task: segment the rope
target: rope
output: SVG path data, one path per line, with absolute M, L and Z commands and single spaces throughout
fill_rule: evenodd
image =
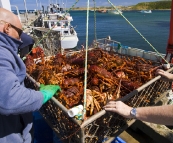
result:
M 85 118 L 86 112 L 86 97 L 87 99 L 86 95 L 87 83 L 87 62 L 88 48 L 88 32 L 89 18 L 89 0 L 88 0 L 87 5 L 87 18 L 86 22 L 87 20 L 86 27 L 86 48 L 85 52 L 86 50 L 85 55 L 85 68 L 84 83 L 84 105 L 83 116 L 83 120 Z
M 53 25 L 52 28 L 48 30 L 48 32 L 44 34 L 43 35 L 41 39 L 35 44 L 34 45 L 31 50 L 31 51 L 28 52 L 25 57 L 22 58 L 22 60 L 25 60 L 27 55 L 29 55 L 32 51 L 33 47 L 38 46 L 36 45 L 40 44 L 41 41 L 46 37 L 47 37 L 47 36 L 54 27 Z M 77 1 L 72 5 L 72 7 L 68 9 L 65 13 L 63 17 L 64 18 L 71 9 L 77 4 L 79 0 L 75 0 Z M 58 23 L 60 21 L 59 19 Z
M 110 0 L 108 0 L 108 1 L 115 10 L 117 10 L 118 13 L 129 23 L 132 27 L 132 29 L 133 27 L 135 31 L 147 42 L 158 55 L 168 64 L 168 60 L 167 62 L 166 60 L 158 51 L 145 37 L 141 34 L 129 20 L 121 13 L 119 9 L 110 2 Z
M 77 1 L 73 4 L 71 8 L 67 10 L 67 14 L 73 7 L 74 9 L 74 7 L 78 2 L 80 0 L 75 0 Z M 65 36 L 62 38 L 62 41 L 65 37 Z M 66 1 L 67 1 L 68 0 L 66 0 Z
M 72 7 L 68 9 L 65 13 L 63 17 L 64 18 L 71 9 L 76 5 L 79 0 L 75 0 L 77 1 L 72 5 Z M 43 34 L 43 38 L 37 43 L 34 45 L 37 45 L 45 38 Z M 47 37 L 48 34 L 54 27 L 53 27 L 45 34 Z M 60 21 L 59 19 L 58 23 Z
M 26 24 L 26 28 L 23 29 L 24 32 L 30 25 L 31 27 L 31 23 L 32 25 L 34 21 L 30 22 L 27 26 Z M 35 18 L 38 19 L 40 17 L 38 16 Z
M 97 38 L 96 27 L 96 4 L 95 0 L 93 0 L 94 4 L 94 28 L 95 40 L 96 42 Z

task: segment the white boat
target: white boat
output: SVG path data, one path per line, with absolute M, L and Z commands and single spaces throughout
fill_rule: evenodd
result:
M 22 11 L 18 11 L 21 13 L 19 14 L 24 14 L 26 12 Z
M 71 17 L 69 13 L 65 13 L 65 11 L 57 4 L 58 5 L 53 4 L 55 5 L 50 5 L 49 8 L 50 10 L 46 17 L 43 18 L 43 20 L 44 26 L 48 26 L 45 28 L 48 28 L 55 31 L 60 32 L 61 38 L 61 48 L 65 49 L 69 49 L 74 48 L 76 47 L 79 40 L 78 39 L 77 34 L 74 28 L 71 24 L 71 21 L 73 21 L 72 15 Z
M 150 10 L 142 10 L 139 12 L 144 13 L 152 13 L 152 11 Z
M 59 4 L 50 4 L 48 8 L 48 13 L 44 13 L 44 9 L 43 8 L 42 19 L 42 25 L 39 27 L 43 27 L 47 29 L 51 29 L 51 30 L 59 32 L 60 34 L 61 48 L 65 50 L 66 49 L 71 49 L 76 47 L 78 43 L 78 37 L 76 32 L 74 28 L 71 24 L 71 21 L 73 21 L 72 15 L 71 17 L 70 14 L 65 12 L 62 7 L 59 6 Z M 58 38 L 57 40 L 59 40 Z
M 118 15 L 123 13 L 122 10 L 108 10 L 108 13 L 114 14 Z

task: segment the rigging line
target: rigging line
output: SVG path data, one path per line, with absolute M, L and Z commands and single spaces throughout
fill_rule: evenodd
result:
M 38 45 L 51 31 L 54 27 L 53 25 L 52 28 L 48 30 L 48 32 L 44 34 L 43 35 L 41 39 L 35 44 L 34 45 L 30 51 L 26 54 L 26 56 L 23 57 L 22 60 L 25 60 L 27 55 L 28 55 L 32 52 L 33 47 Z M 65 13 L 63 17 L 64 18 L 69 11 L 77 4 L 79 0 L 75 0 L 77 1 L 72 5 L 72 7 L 68 9 Z M 59 19 L 58 23 L 60 21 Z
M 86 96 L 87 81 L 87 62 L 88 48 L 88 32 L 89 18 L 89 0 L 88 0 L 87 5 L 87 18 L 86 22 L 87 20 L 86 27 L 86 43 L 85 58 L 85 68 L 84 83 L 84 104 L 83 117 L 82 117 L 83 119 L 83 121 L 86 115 L 86 100 L 87 96 L 86 98 L 87 94 Z
M 65 10 L 67 6 L 67 0 L 66 1 L 65 6 Z
M 74 5 L 72 5 L 71 9 L 66 10 L 64 11 L 66 11 L 63 17 L 65 17 L 72 8 L 76 5 L 79 0 L 77 0 Z M 65 38 L 67 37 L 63 36 L 61 40 L 61 41 Z M 66 4 L 67 2 L 67 0 L 66 0 Z M 59 19 L 58 23 L 60 21 Z M 65 8 L 66 9 L 66 5 Z M 62 1 L 63 1 L 64 0 L 62 0 Z M 64 8 L 64 7 L 63 6 L 63 8 Z
M 23 28 L 23 32 L 24 31 L 30 26 L 32 26 L 30 25 L 34 23 L 34 20 L 32 21 L 27 25 L 26 24 L 26 28 Z M 39 18 L 39 14 L 36 18 L 37 20 Z
M 76 0 L 75 4 L 71 7 L 71 9 L 74 8 L 79 0 Z M 63 38 L 66 38 L 64 35 L 61 40 L 61 41 L 65 39 Z M 70 10 L 70 9 L 66 11 L 66 15 Z M 67 1 L 68 0 L 66 0 L 66 1 Z M 71 24 L 71 23 L 70 22 L 70 24 Z M 74 28 L 74 27 L 73 26 L 73 28 Z
M 40 2 L 40 11 L 42 9 L 42 5 L 41 0 L 39 0 Z
M 67 10 L 64 15 L 63 18 L 65 18 L 65 17 L 70 10 L 76 5 L 79 0 L 75 0 L 77 1 L 72 5 L 72 7 Z M 51 30 L 55 27 L 53 27 L 47 32 L 51 32 L 49 31 Z M 59 19 L 58 23 L 60 21 Z M 44 36 L 44 35 L 43 34 L 43 36 Z M 38 44 L 39 44 L 39 43 L 38 42 Z
M 70 10 L 76 5 L 79 0 L 75 0 L 77 1 L 72 5 L 72 7 L 67 10 L 63 16 L 64 19 L 65 17 Z M 44 34 L 43 37 L 36 45 L 36 46 L 44 39 Z M 55 27 L 53 27 L 45 34 L 47 37 L 47 34 Z M 60 21 L 59 19 L 58 23 Z
M 131 28 L 135 28 L 134 29 L 147 43 L 151 46 L 149 47 L 153 47 L 152 48 L 168 65 L 168 61 L 166 61 L 166 60 L 158 51 L 145 37 L 141 34 L 129 20 L 121 13 L 119 9 L 110 2 L 110 0 L 108 0 L 108 1 L 115 10 L 117 10 L 120 15 L 133 27 Z
M 95 42 L 97 39 L 96 26 L 96 4 L 95 0 L 93 0 L 94 4 L 94 28 L 95 38 Z
M 26 24 L 26 28 L 23 29 L 24 32 L 29 26 L 32 26 L 30 25 L 34 23 L 34 20 L 32 21 L 27 25 Z M 37 10 L 38 13 L 38 0 L 36 0 Z M 41 16 L 39 15 L 35 18 L 37 19 Z M 41 0 L 40 1 L 41 3 Z M 40 5 L 40 7 L 41 7 L 41 6 Z

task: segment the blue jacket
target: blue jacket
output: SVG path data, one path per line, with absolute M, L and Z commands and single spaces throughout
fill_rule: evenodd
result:
M 29 89 L 24 87 L 24 81 L 26 74 L 26 70 L 25 66 L 23 62 L 19 57 L 17 53 L 18 53 L 18 47 L 23 43 L 5 34 L 0 32 L 0 143 L 31 143 L 31 136 L 30 132 L 32 125 L 32 112 L 35 111 L 39 110 L 43 103 L 43 96 L 41 92 Z

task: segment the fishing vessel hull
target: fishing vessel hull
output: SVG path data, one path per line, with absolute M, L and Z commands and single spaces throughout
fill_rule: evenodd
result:
M 73 48 L 77 46 L 78 42 L 79 41 L 77 36 L 63 36 L 65 37 L 61 37 L 61 47 L 64 49 L 69 49 Z
M 124 13 L 120 10 L 116 11 L 118 10 L 109 10 L 108 13 L 113 14 L 114 14 L 118 15 Z
M 152 11 L 150 10 L 141 10 L 140 13 L 152 13 Z

